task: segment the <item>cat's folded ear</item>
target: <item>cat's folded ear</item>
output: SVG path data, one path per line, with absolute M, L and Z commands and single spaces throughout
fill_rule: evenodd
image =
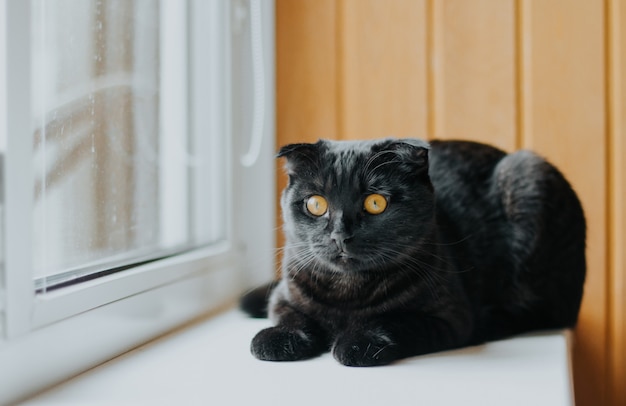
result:
M 416 143 L 411 142 L 403 140 L 401 141 L 397 141 L 391 144 L 390 147 L 395 150 L 404 158 L 408 161 L 421 166 L 428 166 L 428 157 L 429 149 L 428 144 Z
M 308 143 L 303 143 L 289 144 L 282 147 L 277 154 L 277 158 L 286 158 L 286 163 L 285 167 L 289 175 L 291 175 L 298 169 L 309 166 L 315 166 L 319 163 L 320 149 L 320 142 L 314 144 Z
M 308 156 L 313 155 L 318 153 L 318 144 L 304 143 L 296 143 L 290 144 L 281 147 L 277 155 L 277 158 L 281 158 L 284 157 L 289 159 L 292 158 L 296 158 L 299 156 Z
M 404 162 L 419 167 L 426 169 L 428 166 L 429 144 L 424 141 L 416 139 L 402 139 L 400 140 L 390 140 L 382 149 L 393 152 Z

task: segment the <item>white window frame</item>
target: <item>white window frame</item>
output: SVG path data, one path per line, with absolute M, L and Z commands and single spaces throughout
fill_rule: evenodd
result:
M 29 0 L 6 0 L 0 3 L 0 104 L 0 139 L 6 136 L 4 164 L 4 218 L 5 234 L 2 239 L 5 262 L 0 287 L 0 379 L 0 404 L 15 401 L 105 361 L 187 321 L 233 301 L 243 289 L 271 278 L 274 266 L 274 176 L 273 69 L 273 1 L 269 0 L 231 3 L 227 0 L 188 0 L 186 12 L 192 20 L 196 16 L 192 7 L 211 8 L 221 16 L 212 23 L 204 22 L 204 32 L 188 32 L 191 41 L 186 52 L 192 52 L 188 74 L 193 84 L 198 84 L 200 91 L 190 94 L 187 126 L 193 131 L 225 131 L 231 141 L 225 153 L 230 163 L 226 231 L 226 241 L 44 294 L 36 294 L 31 273 L 23 270 L 32 269 L 32 232 L 33 184 L 27 179 L 34 179 L 33 166 L 30 72 L 31 5 Z M 231 120 L 250 120 L 254 113 L 231 108 L 230 82 L 238 75 L 236 68 L 231 74 L 230 47 L 232 7 L 258 7 L 263 29 L 263 56 L 263 82 L 261 98 L 264 104 L 259 153 L 255 160 L 242 165 L 240 157 L 245 154 L 250 143 L 260 141 L 247 134 L 233 134 Z M 195 118 L 202 116 L 200 106 L 220 109 L 221 123 L 208 124 Z M 218 67 L 198 51 L 204 46 L 219 50 L 224 59 Z M 202 91 L 203 86 L 210 89 L 220 87 L 220 94 Z

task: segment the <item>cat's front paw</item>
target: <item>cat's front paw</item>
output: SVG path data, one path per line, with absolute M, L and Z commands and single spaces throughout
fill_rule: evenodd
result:
M 254 356 L 260 360 L 273 361 L 292 361 L 310 358 L 321 354 L 323 350 L 315 337 L 300 330 L 293 330 L 281 326 L 277 327 L 270 327 L 259 332 L 253 339 L 251 345 L 251 351 Z
M 337 361 L 346 366 L 361 366 L 359 367 L 386 365 L 394 361 L 399 358 L 398 348 L 389 335 L 379 329 L 356 333 L 346 333 L 338 338 L 333 348 L 333 355 Z

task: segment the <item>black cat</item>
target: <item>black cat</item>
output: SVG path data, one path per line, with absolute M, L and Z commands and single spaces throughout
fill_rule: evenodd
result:
M 586 269 L 584 214 L 577 196 L 559 170 L 529 150 L 508 154 L 490 146 L 474 142 L 402 140 L 386 140 L 353 142 L 320 141 L 314 144 L 285 145 L 277 156 L 286 158 L 289 183 L 281 198 L 286 239 L 281 280 L 243 296 L 241 307 L 256 317 L 268 313 L 276 326 L 260 331 L 252 341 L 251 352 L 261 360 L 284 361 L 311 358 L 330 350 L 340 363 L 352 366 L 379 366 L 401 358 L 476 344 L 532 330 L 573 327 L 578 315 Z

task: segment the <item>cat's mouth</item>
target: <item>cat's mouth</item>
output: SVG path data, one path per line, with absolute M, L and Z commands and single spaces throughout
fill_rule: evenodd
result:
M 321 260 L 331 268 L 336 271 L 346 272 L 360 269 L 363 263 L 364 258 L 361 256 L 355 253 L 345 249 L 341 249 L 330 251 L 326 247 L 322 247 L 326 249 L 318 251 L 317 256 Z
M 357 256 L 345 251 L 341 251 L 336 255 L 332 258 L 331 263 L 336 267 L 344 271 L 351 270 L 357 267 L 360 262 Z

